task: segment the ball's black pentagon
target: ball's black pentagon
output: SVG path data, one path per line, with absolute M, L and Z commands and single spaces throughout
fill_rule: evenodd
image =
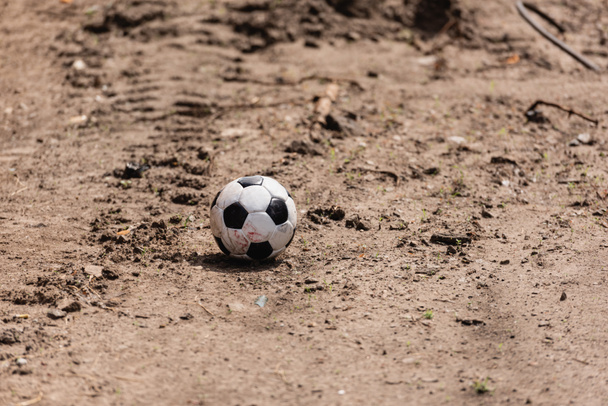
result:
M 238 183 L 244 188 L 249 187 L 247 186 L 261 185 L 263 181 L 263 180 L 262 176 L 257 175 L 255 176 L 251 176 L 243 177 L 238 180 Z
M 223 215 L 224 219 L 224 223 L 227 227 L 237 229 L 241 229 L 245 222 L 248 215 L 247 211 L 241 204 L 237 202 L 232 204 L 225 209 Z
M 273 248 L 268 241 L 260 243 L 251 243 L 247 252 L 247 254 L 250 258 L 260 260 L 267 258 L 272 254 Z
M 221 192 L 220 190 L 216 195 L 211 204 L 211 208 L 213 208 L 216 204 L 218 199 Z
M 289 246 L 292 242 L 295 236 L 296 228 L 294 228 L 293 233 L 290 239 L 286 245 L 285 248 L 289 247 Z
M 230 255 L 230 253 L 228 249 L 225 246 L 220 238 L 216 237 L 214 237 L 217 244 L 223 253 L 227 255 Z
M 288 218 L 288 209 L 286 203 L 282 199 L 278 198 L 272 198 L 267 208 L 266 212 L 272 219 L 276 225 L 283 224 Z

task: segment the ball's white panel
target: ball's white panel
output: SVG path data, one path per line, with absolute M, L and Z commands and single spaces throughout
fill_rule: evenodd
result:
M 287 198 L 286 203 L 288 210 L 288 220 L 293 226 L 295 228 L 297 224 L 297 213 L 295 203 L 292 198 Z
M 249 186 L 244 189 L 241 194 L 239 201 L 242 206 L 250 213 L 259 212 L 265 212 L 270 202 L 271 198 L 270 192 L 262 186 Z
M 289 197 L 286 189 L 277 181 L 271 178 L 267 177 L 263 177 L 263 181 L 262 186 L 266 188 L 270 192 L 273 197 L 277 197 L 285 200 Z
M 226 247 L 232 255 L 242 255 L 246 253 L 249 247 L 249 240 L 245 236 L 241 230 L 229 228 L 224 228 L 222 231 L 222 241 Z
M 274 250 L 272 254 L 268 257 L 269 259 L 274 258 L 281 254 L 285 251 L 285 247 L 282 248 L 277 250 Z
M 223 210 L 216 205 L 212 207 L 210 214 L 210 225 L 213 236 L 220 238 L 221 236 L 221 232 L 224 227 L 223 218 Z
M 243 190 L 243 188 L 236 180 L 231 182 L 223 189 L 218 198 L 216 204 L 220 209 L 224 209 L 234 203 L 238 201 L 240 197 Z
M 255 242 L 257 243 L 267 241 L 269 240 L 275 230 L 276 226 L 274 222 L 267 213 L 263 212 L 249 214 L 243 226 L 242 230 L 245 235 L 251 242 Z M 250 187 L 246 189 L 252 188 Z
M 287 222 L 275 227 L 275 231 L 269 240 L 269 242 L 274 250 L 278 250 L 285 247 L 292 237 L 293 236 L 294 228 L 288 220 Z

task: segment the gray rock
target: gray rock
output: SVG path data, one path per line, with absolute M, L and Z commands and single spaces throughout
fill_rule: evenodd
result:
M 68 313 L 64 311 L 59 309 L 51 309 L 47 312 L 47 316 L 50 318 L 55 320 L 58 319 L 64 318 L 67 314 Z

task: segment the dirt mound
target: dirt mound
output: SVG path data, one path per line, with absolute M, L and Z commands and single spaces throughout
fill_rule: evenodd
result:
M 411 0 L 398 1 L 394 0 L 373 1 L 369 0 L 291 0 L 280 2 L 266 0 L 257 2 L 234 3 L 228 7 L 228 12 L 213 16 L 207 21 L 227 24 L 242 36 L 237 46 L 244 52 L 254 52 L 280 42 L 290 42 L 305 38 L 308 46 L 316 46 L 316 40 L 329 40 L 337 38 L 344 38 L 348 40 L 389 38 L 395 40 L 412 41 L 417 34 L 423 39 L 428 39 L 439 33 L 446 33 L 459 38 L 465 30 L 461 29 L 462 13 L 457 2 L 452 0 L 435 0 L 431 1 Z

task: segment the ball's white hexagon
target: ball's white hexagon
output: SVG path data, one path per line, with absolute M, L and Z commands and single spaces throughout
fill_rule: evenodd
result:
M 224 209 L 234 203 L 238 201 L 243 191 L 243 188 L 236 180 L 231 182 L 223 189 L 218 197 L 216 204 L 220 209 Z
M 268 241 L 275 231 L 276 225 L 270 216 L 264 212 L 258 212 L 249 214 L 242 228 L 243 232 L 249 241 L 257 243 Z
M 266 188 L 270 193 L 273 197 L 277 197 L 285 200 L 289 197 L 286 189 L 279 182 L 274 179 L 267 177 L 263 177 L 262 186 Z
M 239 203 L 250 213 L 261 212 L 265 212 L 270 202 L 271 198 L 270 192 L 262 186 L 247 186 L 242 192 L 239 199 Z
M 286 203 L 288 211 L 288 221 L 292 224 L 294 228 L 297 226 L 297 212 L 296 208 L 295 203 L 292 198 L 289 197 L 286 201 Z
M 216 205 L 211 208 L 210 219 L 210 225 L 213 236 L 220 238 L 223 229 L 225 228 L 223 220 L 223 210 Z
M 229 228 L 224 228 L 222 231 L 222 235 L 221 239 L 225 246 L 231 254 L 235 255 L 239 255 L 246 254 L 249 247 L 250 242 L 245 236 L 242 230 Z
M 268 241 L 271 245 L 274 250 L 278 250 L 285 247 L 292 237 L 293 236 L 294 228 L 289 220 L 279 226 L 275 226 L 274 232 Z

